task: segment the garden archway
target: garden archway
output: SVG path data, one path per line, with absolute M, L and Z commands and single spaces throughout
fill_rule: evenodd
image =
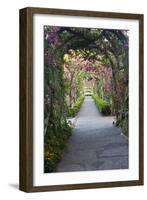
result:
M 70 109 L 71 114 L 74 114 L 72 110 L 73 104 L 75 104 L 82 95 L 82 91 L 83 87 L 81 83 L 83 84 L 83 80 L 91 81 L 93 85 L 94 98 L 96 102 L 98 95 L 100 101 L 103 101 L 106 107 L 109 105 L 110 110 L 105 114 L 112 114 L 116 116 L 116 125 L 121 127 L 124 133 L 128 134 L 128 30 L 110 30 L 90 28 L 85 28 L 53 27 L 44 27 L 44 40 L 45 68 L 44 72 L 45 80 L 44 98 L 45 104 L 45 117 L 46 121 L 45 136 L 45 142 L 48 146 L 48 142 L 51 135 L 55 135 L 56 140 L 65 133 L 69 131 L 68 123 L 66 119 Z M 82 97 L 79 104 L 80 106 L 83 99 Z M 69 99 L 69 103 L 67 103 L 67 96 Z

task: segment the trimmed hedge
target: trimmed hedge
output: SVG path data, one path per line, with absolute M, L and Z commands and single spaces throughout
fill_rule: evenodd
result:
M 104 100 L 99 97 L 98 96 L 93 94 L 92 97 L 93 98 L 98 109 L 103 115 L 110 115 L 111 113 L 110 105 Z
M 80 109 L 85 97 L 86 96 L 82 96 L 80 97 L 79 97 L 75 104 L 70 108 L 69 109 L 69 117 L 73 117 L 77 114 Z

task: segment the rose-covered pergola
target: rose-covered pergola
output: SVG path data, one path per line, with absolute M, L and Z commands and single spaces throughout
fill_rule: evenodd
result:
M 58 27 L 46 26 L 44 29 L 44 75 L 45 79 L 44 88 L 44 101 L 45 105 L 44 109 L 45 121 L 45 142 L 47 145 L 51 134 L 58 138 L 65 134 L 65 132 L 69 132 L 70 129 L 66 119 L 69 115 L 69 111 L 84 94 L 83 88 L 90 83 L 94 99 L 99 98 L 100 101 L 106 102 L 109 107 L 109 112 L 104 113 L 116 116 L 116 125 L 121 127 L 123 132 L 127 135 L 128 133 L 128 59 L 128 30 L 112 30 L 89 28 Z

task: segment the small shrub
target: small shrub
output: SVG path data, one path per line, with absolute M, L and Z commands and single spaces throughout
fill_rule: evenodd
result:
M 74 117 L 78 112 L 79 111 L 84 100 L 85 96 L 83 96 L 79 97 L 79 98 L 74 105 L 70 108 L 69 109 L 69 117 Z
M 93 94 L 92 96 L 99 111 L 104 115 L 110 115 L 111 113 L 110 105 L 104 100 Z

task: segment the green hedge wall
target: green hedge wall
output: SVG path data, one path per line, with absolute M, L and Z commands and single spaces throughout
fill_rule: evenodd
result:
M 93 94 L 92 97 L 93 98 L 98 109 L 103 115 L 110 115 L 111 113 L 110 105 L 104 100 L 97 96 L 98 95 Z
M 81 107 L 81 106 L 83 103 L 85 96 L 80 96 L 82 97 L 79 97 L 77 101 L 75 103 L 70 109 L 69 107 L 69 117 L 73 117 L 77 114 Z

